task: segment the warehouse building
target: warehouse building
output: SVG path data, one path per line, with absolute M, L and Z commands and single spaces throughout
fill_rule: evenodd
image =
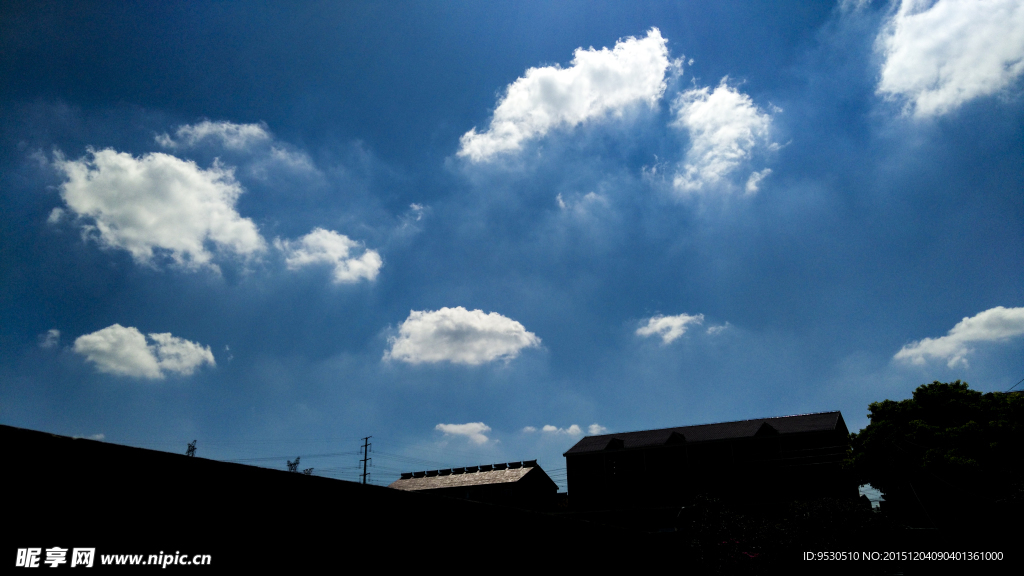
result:
M 792 498 L 835 497 L 857 497 L 856 484 L 843 472 L 842 463 L 850 447 L 849 432 L 840 412 L 836 411 L 584 437 L 565 453 L 570 506 L 577 510 L 591 510 L 685 505 L 698 494 L 709 494 L 735 501 L 760 502 Z

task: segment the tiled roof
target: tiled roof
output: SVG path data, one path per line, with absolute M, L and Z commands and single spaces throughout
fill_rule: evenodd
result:
M 412 491 L 444 488 L 463 487 L 492 484 L 515 483 L 534 470 L 544 475 L 543 471 L 533 460 L 525 463 L 500 464 L 485 466 L 439 470 L 411 473 L 403 473 L 402 478 L 390 484 L 389 488 Z
M 635 448 L 655 446 L 677 443 L 688 443 L 749 437 L 767 434 L 788 434 L 806 432 L 832 431 L 838 428 L 846 433 L 846 426 L 839 411 L 755 419 L 731 422 L 708 424 L 584 437 L 563 455 L 569 455 L 618 448 Z

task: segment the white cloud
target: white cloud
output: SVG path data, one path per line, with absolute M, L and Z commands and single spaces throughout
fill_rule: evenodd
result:
M 392 348 L 384 353 L 384 360 L 398 360 L 412 364 L 446 362 L 459 364 L 477 365 L 500 359 L 508 361 L 517 357 L 522 349 L 540 346 L 541 340 L 518 322 L 494 312 L 486 313 L 480 310 L 469 311 L 460 306 L 455 308 L 443 308 L 437 311 L 411 311 L 409 316 L 399 327 L 399 336 L 388 339 Z
M 546 425 L 541 428 L 541 432 L 552 434 L 560 434 L 572 436 L 579 436 L 583 433 L 581 428 L 578 425 L 574 424 L 564 429 L 550 425 Z
M 109 149 L 89 152 L 89 157 L 70 161 L 58 156 L 54 163 L 68 178 L 61 188 L 64 203 L 79 217 L 86 219 L 85 229 L 106 246 L 127 250 L 138 263 L 152 264 L 156 256 L 166 254 L 178 265 L 192 270 L 206 267 L 216 270 L 214 249 L 246 257 L 252 257 L 265 252 L 267 244 L 254 223 L 236 213 L 235 204 L 243 189 L 235 179 L 233 171 L 216 163 L 208 169 L 199 168 L 195 163 L 162 153 L 147 154 L 139 158 Z M 274 245 L 284 253 L 287 267 L 292 270 L 311 265 L 324 264 L 332 266 L 334 283 L 347 283 L 375 279 L 383 263 L 380 254 L 337 232 L 317 228 L 297 240 L 277 240 Z M 57 208 L 48 219 L 55 223 L 63 217 L 63 210 Z
M 950 330 L 947 335 L 937 338 L 926 338 L 906 345 L 895 355 L 893 359 L 916 365 L 924 365 L 929 358 L 947 361 L 948 367 L 952 368 L 959 364 L 967 365 L 966 356 L 973 351 L 968 345 L 975 342 L 995 342 L 1002 341 L 1024 334 L 1024 307 L 1016 308 L 1005 308 L 1000 306 L 982 312 L 973 317 L 965 317 Z
M 215 366 L 215 361 L 209 346 L 205 347 L 197 343 L 173 336 L 169 333 L 151 333 L 147 336 L 155 343 L 151 347 L 157 356 L 160 369 L 165 372 L 174 372 L 184 375 L 191 375 L 195 369 L 205 363 Z
M 756 147 L 763 146 L 770 149 L 776 146 L 770 142 L 771 116 L 756 106 L 749 96 L 728 85 L 724 77 L 720 84 L 712 90 L 708 87 L 691 89 L 680 94 L 674 103 L 676 118 L 671 125 L 689 133 L 690 143 L 681 172 L 674 179 L 674 187 L 681 192 L 699 192 L 724 183 L 726 178 L 748 160 Z M 756 192 L 758 180 L 769 174 L 763 170 L 756 178 L 752 176 L 747 185 L 747 192 Z
M 269 155 L 272 160 L 288 166 L 293 169 L 299 171 L 315 171 L 312 161 L 306 153 L 291 151 L 276 146 L 272 146 Z
M 671 65 L 665 40 L 657 28 L 652 28 L 644 38 L 629 37 L 616 43 L 613 49 L 576 49 L 571 67 L 550 66 L 528 69 L 524 75 L 511 84 L 495 110 L 488 130 L 478 133 L 474 128 L 461 137 L 458 155 L 476 162 L 485 161 L 500 153 L 518 150 L 524 141 L 542 136 L 555 127 L 570 127 L 611 114 L 620 115 L 628 107 L 640 104 L 654 107 L 666 89 L 665 74 Z
M 766 168 L 760 171 L 756 171 L 751 173 L 745 185 L 745 190 L 747 194 L 753 194 L 759 191 L 760 183 L 763 179 L 772 173 L 771 169 Z
M 46 349 L 54 348 L 59 345 L 61 332 L 57 329 L 50 329 L 45 333 L 38 336 L 39 347 Z
M 704 320 L 703 314 L 692 315 L 682 314 L 674 316 L 667 316 L 657 315 L 648 319 L 646 324 L 635 331 L 638 336 L 647 337 L 657 335 L 661 337 L 664 344 L 668 344 L 683 335 L 690 324 L 701 325 Z
M 115 375 L 154 379 L 163 379 L 168 371 L 188 376 L 203 364 L 216 365 L 210 348 L 166 333 L 152 333 L 148 335 L 153 344 L 147 344 L 147 339 L 138 329 L 115 324 L 96 332 L 81 336 L 75 340 L 73 350 L 95 365 L 98 371 Z
M 240 124 L 224 121 L 213 122 L 205 121 L 196 124 L 179 126 L 173 138 L 166 134 L 156 135 L 156 141 L 165 148 L 182 150 L 193 148 L 203 143 L 208 142 L 223 150 L 247 153 L 253 156 L 245 165 L 243 173 L 258 179 L 266 179 L 271 172 L 283 169 L 288 172 L 310 175 L 320 174 L 311 158 L 304 151 L 296 150 L 285 144 L 275 141 L 265 124 Z
M 574 424 L 566 428 L 562 428 L 551 425 L 545 425 L 540 430 L 542 433 L 568 435 L 569 436 L 579 436 L 583 434 L 582 428 L 578 424 Z M 606 432 L 608 429 L 596 423 L 589 426 L 588 430 L 590 434 L 600 434 Z M 539 432 L 537 428 L 533 426 L 526 426 L 521 431 L 525 433 L 534 433 Z
M 208 169 L 201 169 L 195 163 L 162 153 L 150 153 L 139 158 L 104 148 L 78 160 L 66 160 L 59 155 L 54 164 L 68 178 L 61 186 L 61 195 L 68 207 L 79 216 L 92 220 L 85 229 L 97 233 L 100 242 L 108 246 L 127 250 L 138 263 L 152 263 L 156 251 L 165 251 L 178 265 L 193 269 L 212 265 L 213 254 L 206 247 L 211 244 L 239 255 L 249 256 L 264 251 L 265 243 L 254 223 L 235 212 L 235 202 L 243 190 L 231 171 L 216 163 Z
M 163 377 L 157 358 L 146 342 L 144 335 L 134 327 L 125 328 L 117 323 L 109 327 L 76 339 L 73 350 L 95 364 L 98 371 L 112 374 L 157 379 Z
M 437 424 L 434 429 L 440 431 L 446 435 L 465 436 L 472 442 L 479 445 L 485 444 L 490 439 L 484 434 L 491 431 L 490 427 L 481 422 L 473 422 L 475 423 L 457 424 Z
M 296 241 L 275 241 L 275 245 L 285 254 L 287 267 L 292 271 L 306 266 L 327 264 L 333 267 L 333 279 L 335 283 L 354 283 L 364 278 L 371 281 L 375 279 L 383 263 L 380 255 L 377 251 L 364 248 L 362 244 L 334 231 L 318 228 Z M 358 258 L 350 254 L 355 249 L 363 251 Z
M 236 150 L 246 149 L 255 144 L 268 143 L 272 139 L 265 124 L 238 124 L 225 121 L 213 122 L 206 120 L 196 124 L 179 126 L 173 138 L 165 133 L 156 136 L 157 143 L 166 148 L 183 148 L 192 147 L 205 140 L 212 139 L 216 141 L 225 148 Z
M 1024 2 L 1016 0 L 903 0 L 881 31 L 875 45 L 884 58 L 877 90 L 880 94 L 906 99 L 906 111 L 920 117 L 939 115 L 949 112 L 971 99 L 993 94 L 1007 87 L 1024 72 Z
M 842 12 L 853 12 L 858 11 L 869 5 L 871 0 L 839 0 L 839 7 Z
M 727 321 L 724 325 L 709 326 L 705 332 L 710 335 L 715 335 L 719 334 L 731 326 Z
M 599 206 L 606 207 L 610 204 L 605 196 L 594 192 L 589 192 L 583 195 L 577 194 L 567 199 L 559 192 L 556 196 L 556 202 L 560 209 L 568 214 L 573 214 L 580 217 L 584 217 L 590 214 L 595 206 Z
M 258 154 L 254 154 L 255 158 L 246 165 L 245 173 L 254 178 L 265 180 L 274 172 L 282 170 L 287 173 L 310 176 L 320 174 L 313 161 L 305 152 L 288 149 L 273 145 L 268 148 L 260 148 Z

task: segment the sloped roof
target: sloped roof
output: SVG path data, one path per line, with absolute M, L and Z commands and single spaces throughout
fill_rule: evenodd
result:
M 584 437 L 563 455 L 570 455 L 619 448 L 625 449 L 729 439 L 751 437 L 769 434 L 789 434 L 805 432 L 816 432 L 840 430 L 844 433 L 849 433 L 839 411 L 754 419 L 731 422 L 717 423 Z
M 516 483 L 529 473 L 535 470 L 540 474 L 546 476 L 539 466 L 534 464 L 515 468 L 502 466 L 502 469 L 496 469 L 459 472 L 460 468 L 450 470 L 430 471 L 433 475 L 424 475 L 427 473 L 414 473 L 418 475 L 407 479 L 404 473 L 402 478 L 390 484 L 389 488 L 411 491 L 474 486 L 493 484 Z M 479 468 L 492 468 L 491 465 Z

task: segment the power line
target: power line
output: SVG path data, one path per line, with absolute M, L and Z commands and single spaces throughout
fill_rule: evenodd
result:
M 277 460 L 289 458 L 289 456 L 284 455 L 280 456 L 261 457 L 226 460 L 221 460 L 225 462 L 237 463 L 265 461 Z M 348 451 L 344 452 L 329 453 L 317 454 L 308 454 L 304 457 L 311 458 L 325 457 L 348 456 L 361 453 L 360 451 Z
M 235 463 L 280 470 L 280 460 L 286 460 L 286 470 L 316 475 L 346 477 L 365 484 L 386 485 L 387 481 L 371 479 L 371 466 L 385 478 L 392 476 L 396 478 L 410 467 L 421 469 L 461 467 L 460 460 L 474 465 L 487 459 L 483 454 L 473 451 L 462 451 L 443 446 L 416 444 L 406 448 L 426 457 L 384 452 L 370 458 L 372 450 L 371 436 L 363 437 L 364 443 L 357 450 L 310 454 L 301 454 L 291 461 L 291 455 L 267 456 L 223 459 L 214 455 L 208 458 L 228 463 Z M 208 452 L 211 445 L 233 451 L 228 446 L 250 447 L 256 449 L 299 444 L 319 445 L 336 441 L 334 439 L 314 439 L 248 440 L 204 440 Z M 334 466 L 299 469 L 300 458 L 325 458 L 351 456 L 357 454 L 362 456 L 357 466 Z M 565 467 L 546 470 L 556 484 L 564 484 Z M 187 455 L 194 456 L 197 441 L 193 440 L 188 445 Z M 155 446 L 170 445 L 170 442 L 153 441 L 137 444 Z M 374 458 L 384 458 L 383 466 L 374 463 Z
M 447 459 L 453 456 L 460 457 L 466 461 L 479 462 L 481 459 L 481 452 L 469 451 L 462 451 L 447 447 L 440 447 L 435 445 L 418 443 L 410 445 L 406 443 L 405 445 L 418 452 L 429 452 L 438 454 Z M 378 440 L 387 442 L 397 445 L 402 445 L 404 442 L 387 437 L 383 437 L 377 436 Z M 515 462 L 515 459 L 510 460 Z

